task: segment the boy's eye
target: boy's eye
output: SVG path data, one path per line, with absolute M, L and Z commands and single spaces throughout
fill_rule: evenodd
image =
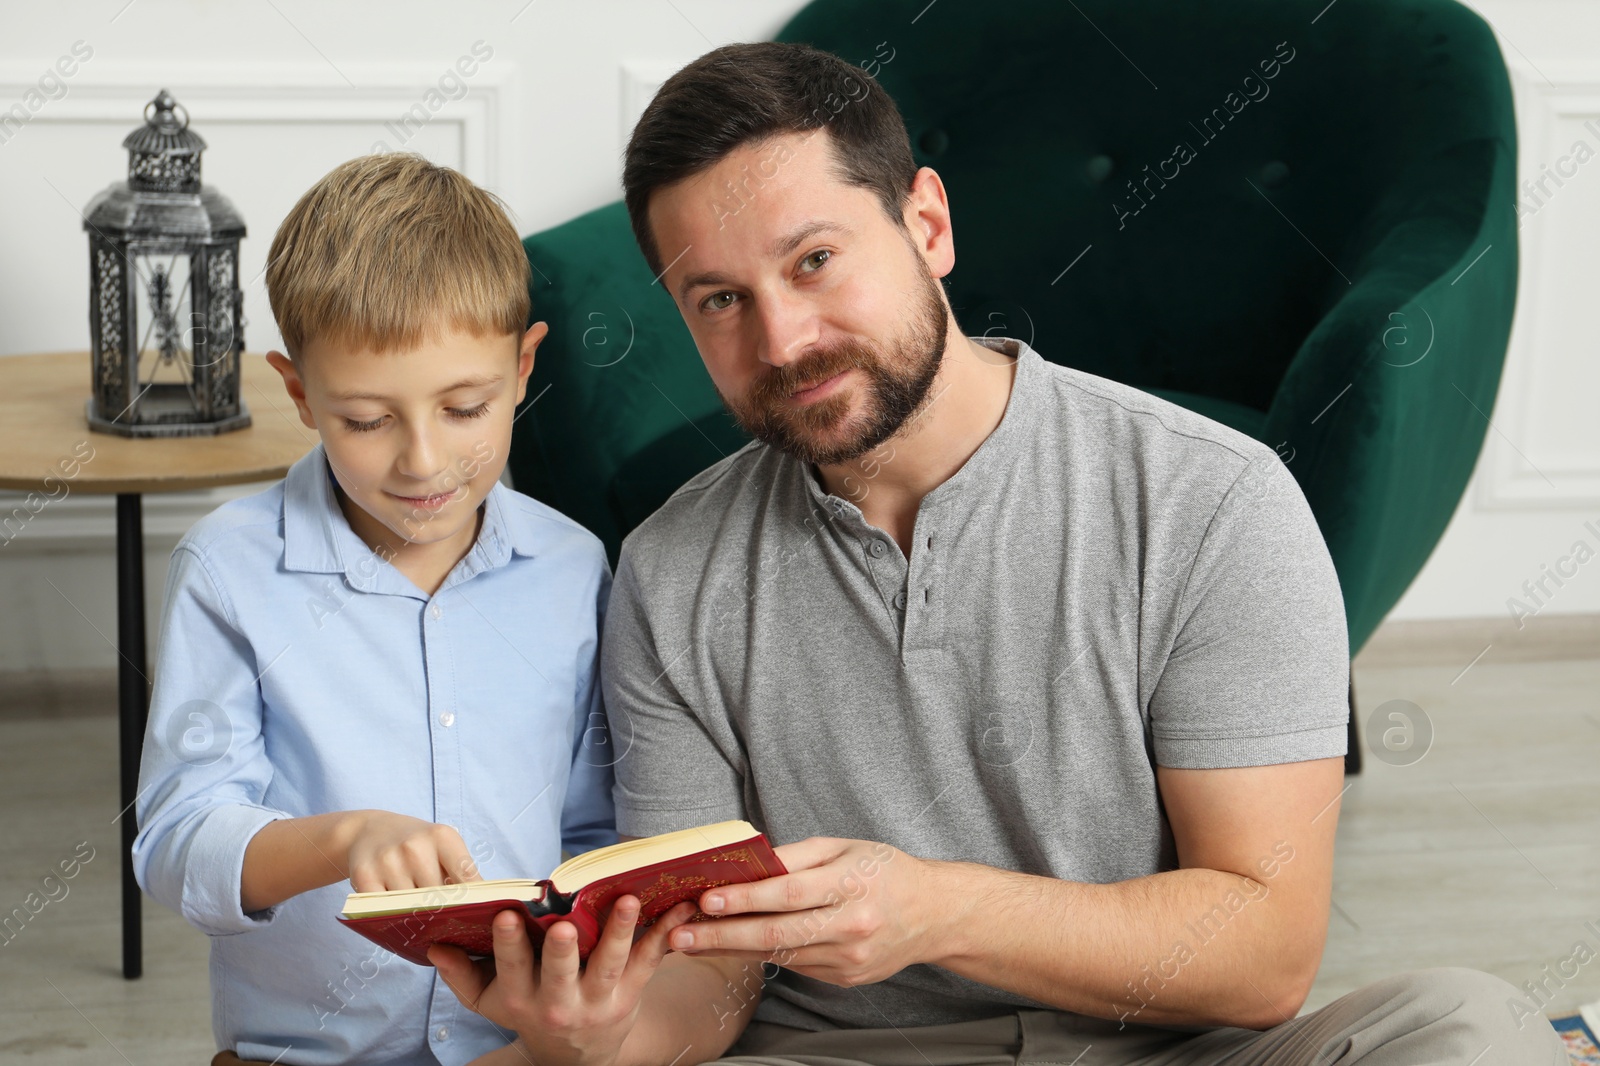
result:
M 349 429 L 356 432 L 367 432 L 377 429 L 383 422 L 383 416 L 373 420 L 364 422 L 346 418 L 344 420 Z
M 465 409 L 455 408 L 450 409 L 450 413 L 457 418 L 469 419 L 481 417 L 487 414 L 489 410 L 489 402 L 485 401 L 473 407 Z
M 704 308 L 712 310 L 725 310 L 738 295 L 725 290 L 711 294 L 701 303 Z M 721 302 L 726 297 L 728 302 Z
M 823 249 L 809 254 L 801 260 L 801 272 L 814 272 L 827 262 L 831 257 L 831 251 Z M 807 264 L 815 263 L 814 267 L 807 269 Z

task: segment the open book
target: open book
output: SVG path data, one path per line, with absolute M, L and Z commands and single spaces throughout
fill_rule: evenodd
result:
M 572 857 L 542 880 L 506 879 L 447 884 L 438 887 L 350 893 L 338 921 L 412 962 L 429 966 L 425 951 L 433 943 L 458 945 L 474 955 L 492 956 L 491 920 L 506 909 L 520 910 L 537 951 L 547 928 L 558 921 L 571 921 L 577 929 L 580 958 L 586 958 L 598 939 L 614 898 L 634 894 L 641 902 L 636 935 L 679 902 L 697 899 L 705 890 L 730 883 L 755 881 L 788 873 L 765 837 L 746 821 L 735 820 L 619 843 Z M 711 916 L 697 913 L 695 921 Z

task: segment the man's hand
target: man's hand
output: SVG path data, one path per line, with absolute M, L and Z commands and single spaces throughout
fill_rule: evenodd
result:
M 625 895 L 616 900 L 599 941 L 580 972 L 576 928 L 569 922 L 557 922 L 547 929 L 538 965 L 519 912 L 503 911 L 493 919 L 494 961 L 473 962 L 461 948 L 435 944 L 427 951 L 440 976 L 465 1006 L 503 1027 L 517 1030 L 525 1059 L 546 1066 L 609 1066 L 616 1061 L 639 1014 L 642 991 L 668 952 L 668 934 L 695 914 L 695 906 L 685 901 L 667 912 L 635 943 L 633 936 L 640 905 L 636 896 Z
M 928 914 L 930 865 L 883 843 L 818 837 L 774 849 L 790 873 L 754 883 L 723 886 L 702 894 L 699 908 L 719 919 L 674 931 L 670 947 L 690 954 L 772 962 L 801 974 L 844 987 L 881 981 L 907 966 L 926 959 L 933 926 Z

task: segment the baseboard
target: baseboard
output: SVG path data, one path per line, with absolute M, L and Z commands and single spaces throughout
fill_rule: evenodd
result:
M 1600 614 L 1543 614 L 1520 622 L 1507 616 L 1459 619 L 1393 620 L 1383 623 L 1356 656 L 1354 667 L 1462 664 L 1489 648 L 1497 662 L 1529 662 L 1600 658 Z
M 81 718 L 102 716 L 115 717 L 118 709 L 118 670 L 114 668 L 95 668 L 64 671 L 0 671 L 0 720 Z
M 1600 614 L 1543 615 L 1529 620 L 1520 630 L 1513 619 L 1495 618 L 1390 621 L 1381 625 L 1354 660 L 1356 669 L 1400 666 L 1462 664 L 1491 646 L 1496 662 L 1524 662 L 1600 658 Z M 116 714 L 117 674 L 115 667 L 64 671 L 0 671 L 0 720 L 110 716 Z

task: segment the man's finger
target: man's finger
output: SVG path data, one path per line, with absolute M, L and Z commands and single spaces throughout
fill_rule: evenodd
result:
M 627 967 L 640 906 L 637 896 L 623 895 L 614 902 L 598 942 L 588 957 L 584 979 L 605 988 L 615 984 Z
M 811 837 L 796 842 L 775 847 L 774 851 L 786 869 L 792 873 L 823 865 L 835 859 L 853 842 L 849 839 L 830 837 Z
M 693 923 L 674 930 L 669 934 L 669 945 L 673 950 L 744 957 L 754 954 L 769 957 L 775 952 L 796 948 L 804 944 L 830 942 L 833 938 L 827 935 L 827 910 L 818 910 L 778 916 L 764 914 Z
M 757 913 L 784 913 L 838 905 L 841 900 L 859 897 L 865 893 L 868 881 L 849 864 L 837 863 L 798 871 L 754 882 L 721 886 L 703 893 L 698 901 L 701 909 L 712 915 L 731 915 Z

